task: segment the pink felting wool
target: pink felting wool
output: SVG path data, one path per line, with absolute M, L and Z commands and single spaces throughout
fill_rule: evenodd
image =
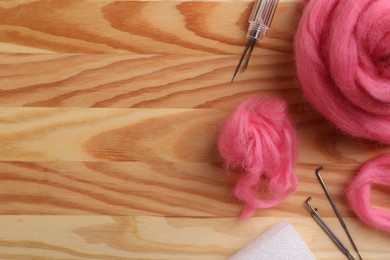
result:
M 351 207 L 361 220 L 367 224 L 385 231 L 390 232 L 390 211 L 387 211 L 372 207 L 370 201 L 371 186 L 375 185 L 385 187 L 390 191 L 390 154 L 385 154 L 365 164 L 360 170 L 355 178 L 351 183 L 347 190 L 347 197 Z
M 289 119 L 287 113 L 287 105 L 282 99 L 270 99 L 250 98 L 240 104 L 236 110 L 226 122 L 220 132 L 218 140 L 218 149 L 225 162 L 226 168 L 235 168 L 240 170 L 242 174 L 235 186 L 233 191 L 234 195 L 244 203 L 244 207 L 241 218 L 246 219 L 252 216 L 255 212 L 256 208 L 269 208 L 277 205 L 296 189 L 298 182 L 297 177 L 294 171 L 293 167 L 296 161 L 298 153 L 296 132 Z
M 296 65 L 300 84 L 306 97 L 318 111 L 342 130 L 354 136 L 378 141 L 390 145 L 390 0 L 306 0 L 304 12 L 297 30 L 295 41 Z

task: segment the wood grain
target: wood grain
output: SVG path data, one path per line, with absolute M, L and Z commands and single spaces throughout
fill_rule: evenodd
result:
M 128 162 L 116 163 L 94 162 L 1 162 L 0 166 L 1 170 L 0 193 L 1 203 L 0 214 L 24 215 L 31 214 L 37 215 L 48 214 L 72 215 L 79 214 L 170 216 L 227 217 L 237 217 L 241 210 L 241 206 L 231 195 L 231 190 L 238 175 L 232 174 L 227 178 L 224 171 L 219 165 L 200 163 L 155 163 Z M 300 184 L 295 194 L 284 203 L 273 209 L 258 211 L 258 216 L 266 217 L 275 216 L 283 217 L 300 216 L 308 216 L 308 212 L 303 203 L 309 195 L 313 197 L 313 204 L 320 208 L 322 216 L 333 216 L 333 213 L 317 182 L 312 169 L 308 167 L 298 167 L 297 172 L 300 179 Z M 350 175 L 347 171 L 335 171 L 343 173 L 329 175 L 336 170 L 330 169 L 325 177 L 330 188 L 344 215 L 351 216 L 351 212 L 347 208 L 343 199 L 343 189 L 348 183 Z M 386 198 L 377 193 L 373 196 L 372 201 L 377 206 L 386 205 Z
M 241 53 L 247 27 L 247 18 L 253 5 L 249 2 L 232 2 L 210 1 L 206 2 L 182 1 L 119 1 L 97 0 L 60 0 L 40 1 L 32 0 L 28 1 L 20 0 L 11 1 L 3 0 L 0 4 L 0 42 L 13 45 L 12 52 L 17 48 L 21 52 L 36 52 L 37 50 L 67 53 L 127 53 L 154 54 L 237 54 Z M 271 52 L 292 52 L 291 43 L 300 7 L 297 1 L 282 1 L 275 17 L 273 28 L 262 46 Z M 9 46 L 2 51 L 11 50 Z
M 248 71 L 239 74 L 234 83 L 229 83 L 244 45 L 248 17 L 253 1 L 189 1 L 143 0 L 123 1 L 101 0 L 0 0 L 0 259 L 184 259 L 225 259 L 277 221 L 285 219 L 292 223 L 318 259 L 335 260 L 345 258 L 311 218 L 304 204 L 306 198 L 312 195 L 314 204 L 343 241 L 347 240 L 314 174 L 314 169 L 321 164 L 325 166 L 323 176 L 351 231 L 364 259 L 390 259 L 389 235 L 362 224 L 350 210 L 345 200 L 345 189 L 363 162 L 389 151 L 390 147 L 350 137 L 340 132 L 307 104 L 298 86 L 294 67 L 293 38 L 301 10 L 301 0 L 281 0 L 271 29 L 262 43 L 256 46 Z M 224 120 L 243 99 L 253 95 L 284 98 L 289 104 L 291 117 L 298 131 L 300 152 L 296 170 L 300 183 L 295 193 L 276 208 L 256 211 L 256 218 L 241 223 L 237 218 L 241 211 L 241 204 L 231 196 L 231 190 L 240 173 L 232 170 L 227 174 L 215 146 L 219 129 Z M 373 187 L 371 201 L 375 207 L 388 209 L 389 193 L 381 187 Z
M 282 218 L 254 218 L 245 222 L 239 222 L 235 219 L 223 218 L 182 218 L 138 217 L 74 216 L 70 217 L 52 216 L 39 217 L 35 216 L 1 216 L 0 223 L 8 223 L 0 227 L 0 237 L 5 237 L 9 239 L 0 239 L 0 258 L 5 259 L 59 259 L 164 259 L 208 259 L 212 260 L 225 259 Z M 289 218 L 290 222 L 319 259 L 337 260 L 346 258 L 340 252 L 333 249 L 334 245 L 329 239 L 322 235 L 320 228 L 310 218 Z M 368 229 L 352 219 L 345 219 L 351 228 L 361 230 L 354 237 L 364 259 L 378 259 L 387 260 L 390 253 L 388 246 L 389 238 L 383 233 Z M 326 220 L 339 235 L 342 231 L 334 217 Z M 32 230 L 28 235 L 23 230 Z
M 23 55 L 0 55 L 0 106 L 75 107 L 128 107 L 151 108 L 232 108 L 244 97 L 255 94 L 264 95 L 282 95 L 290 100 L 296 100 L 300 94 L 294 86 L 294 78 L 293 57 L 289 55 L 253 55 L 250 68 L 244 73 L 238 75 L 235 84 L 230 84 L 231 78 L 240 56 L 208 55 L 71 55 L 67 54 Z
M 215 145 L 219 128 L 230 111 L 215 109 L 165 109 L 85 108 L 0 108 L 0 144 L 3 148 L 0 152 L 1 160 L 14 161 L 125 161 L 161 162 L 199 162 L 214 163 L 219 161 Z M 324 121 L 320 118 L 313 119 L 309 112 L 306 119 L 298 110 L 295 115 L 300 137 L 301 155 L 298 161 L 302 164 L 345 164 L 349 166 L 355 166 L 361 162 L 386 151 L 390 151 L 388 147 L 350 138 L 339 132 L 329 123 Z

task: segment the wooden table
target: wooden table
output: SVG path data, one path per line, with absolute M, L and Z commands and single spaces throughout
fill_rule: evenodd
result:
M 248 71 L 238 75 L 234 84 L 229 83 L 245 43 L 246 21 L 252 6 L 252 1 L 162 1 L 60 0 L 43 1 L 23 0 L 1 0 L 0 5 L 0 159 L 0 259 L 225 259 L 276 222 L 287 218 L 319 259 L 345 259 L 341 253 L 311 218 L 303 203 L 308 196 L 313 196 L 313 203 L 351 249 L 314 174 L 317 165 L 325 165 L 323 176 L 344 216 L 364 259 L 390 259 L 390 235 L 373 229 L 360 222 L 347 206 L 344 196 L 345 189 L 362 163 L 390 149 L 370 142 L 354 139 L 340 132 L 307 104 L 298 86 L 294 68 L 293 35 L 301 12 L 299 0 L 285 0 L 280 3 L 272 28 L 264 42 L 256 47 Z M 295 194 L 273 209 L 258 210 L 256 216 L 245 222 L 237 220 L 242 207 L 231 195 L 234 174 L 227 175 L 216 149 L 216 136 L 223 121 L 243 99 L 255 95 L 285 98 L 290 105 L 291 116 L 299 132 L 300 154 L 296 170 L 300 183 Z M 388 208 L 389 194 L 376 188 L 372 195 L 373 205 Z

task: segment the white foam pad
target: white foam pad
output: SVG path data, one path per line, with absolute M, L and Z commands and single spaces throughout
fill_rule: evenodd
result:
M 312 260 L 316 258 L 296 231 L 287 221 L 283 221 L 274 225 L 257 238 L 252 241 L 246 246 L 228 259 L 229 260 L 301 260 Z

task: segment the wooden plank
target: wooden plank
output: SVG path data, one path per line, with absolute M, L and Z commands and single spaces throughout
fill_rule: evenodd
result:
M 1 162 L 0 167 L 0 197 L 1 203 L 0 214 L 54 214 L 71 215 L 75 214 L 130 215 L 190 216 L 211 216 L 238 215 L 239 206 L 230 195 L 230 187 L 229 180 L 219 166 L 197 163 L 133 163 L 55 162 Z
M 0 162 L 0 197 L 1 203 L 0 214 L 11 214 L 16 215 L 30 214 L 41 215 L 48 214 L 69 215 L 80 214 L 125 215 L 192 216 L 211 217 L 238 216 L 241 210 L 241 204 L 231 196 L 231 191 L 238 174 L 234 172 L 227 176 L 219 164 L 192 163 L 158 163 L 124 162 L 120 163 L 86 162 Z M 279 206 L 272 209 L 258 211 L 257 216 L 269 217 L 274 216 L 307 216 L 309 213 L 303 204 L 308 196 L 312 196 L 314 204 L 321 209 L 321 215 L 333 217 L 333 213 L 320 187 L 311 167 L 299 166 L 296 171 L 301 182 L 295 194 Z M 340 208 L 344 215 L 351 216 L 351 212 L 346 207 L 343 194 L 343 187 L 347 185 L 353 173 L 352 171 L 330 168 L 325 178 Z M 387 204 L 384 196 L 378 192 L 373 194 L 372 200 L 375 205 L 380 206 Z
M 2 0 L 0 4 L 0 42 L 5 43 L 1 51 L 18 52 L 37 52 L 37 50 L 67 53 L 130 53 L 153 54 L 203 54 L 207 53 L 220 54 L 240 54 L 245 40 L 245 36 L 248 25 L 247 20 L 253 4 L 251 1 L 236 1 L 232 2 L 210 1 L 122 1 L 100 0 L 53 0 L 49 1 L 19 0 L 10 1 Z M 297 1 L 281 1 L 276 14 L 272 28 L 261 47 L 272 52 L 292 52 L 292 40 L 300 7 Z
M 34 161 L 62 160 L 69 161 L 94 161 L 98 160 L 115 161 L 183 161 L 203 162 L 217 161 L 213 151 L 215 135 L 219 125 L 215 122 L 221 121 L 224 114 L 214 110 L 166 109 L 118 109 L 100 108 L 96 109 L 84 108 L 79 109 L 61 108 L 0 108 L 0 137 L 2 149 L 0 153 L 1 160 Z
M 240 203 L 230 194 L 238 175 L 235 171 L 227 175 L 220 164 L 192 163 L 146 162 L 122 162 L 118 163 L 96 162 L 0 162 L 0 214 L 6 214 L 21 215 L 25 214 L 42 215 L 46 214 L 67 215 L 83 214 L 122 215 L 183 216 L 216 217 L 238 217 L 242 208 Z M 295 168 L 300 184 L 295 193 L 278 207 L 265 210 L 258 210 L 256 215 L 261 217 L 284 216 L 307 216 L 309 213 L 303 202 L 310 196 L 313 197 L 313 204 L 321 210 L 321 215 L 330 217 L 334 214 L 314 174 L 314 166 L 299 166 Z M 324 169 L 324 177 L 335 200 L 344 216 L 354 216 L 346 204 L 344 192 L 354 174 L 355 167 L 347 166 L 331 166 Z M 373 187 L 371 201 L 374 206 L 386 208 L 388 195 L 385 190 L 378 187 Z
M 197 162 L 214 163 L 220 161 L 216 153 L 215 146 L 218 131 L 226 117 L 230 114 L 230 110 L 212 109 L 161 109 L 89 108 L 0 108 L 0 158 L 4 161 L 130 161 L 157 162 Z M 389 151 L 390 147 L 380 146 L 374 143 L 356 140 L 343 135 L 329 123 L 309 113 L 303 114 L 300 109 L 296 109 L 294 116 L 298 127 L 301 150 L 300 163 L 307 164 L 345 164 L 354 167 L 358 164 L 381 153 Z
M 128 107 L 151 108 L 232 108 L 244 98 L 252 95 L 275 96 L 281 96 L 291 101 L 299 99 L 301 95 L 295 85 L 293 59 L 292 55 L 253 55 L 249 69 L 244 73 L 240 73 L 232 85 L 230 81 L 240 56 L 208 55 L 80 55 L 59 54 L 29 55 L 8 55 L 2 54 L 0 58 L 0 106 L 69 107 Z
M 212 260 L 225 259 L 268 228 L 282 219 L 277 217 L 269 218 L 254 218 L 245 222 L 239 222 L 235 219 L 225 218 L 172 218 L 150 217 L 70 216 L 65 217 L 57 216 L 0 216 L 0 258 L 5 259 L 117 259 L 179 259 L 183 260 L 200 259 L 208 259 Z M 311 218 L 287 218 L 291 223 L 318 259 L 331 260 L 345 259 L 345 257 L 326 236 Z M 388 259 L 390 253 L 389 244 L 390 238 L 383 233 L 372 230 L 351 219 L 346 219 L 347 223 L 355 230 L 360 229 L 353 234 L 356 242 L 364 259 Z M 335 218 L 325 219 L 334 229 L 336 233 L 343 234 L 342 229 Z

